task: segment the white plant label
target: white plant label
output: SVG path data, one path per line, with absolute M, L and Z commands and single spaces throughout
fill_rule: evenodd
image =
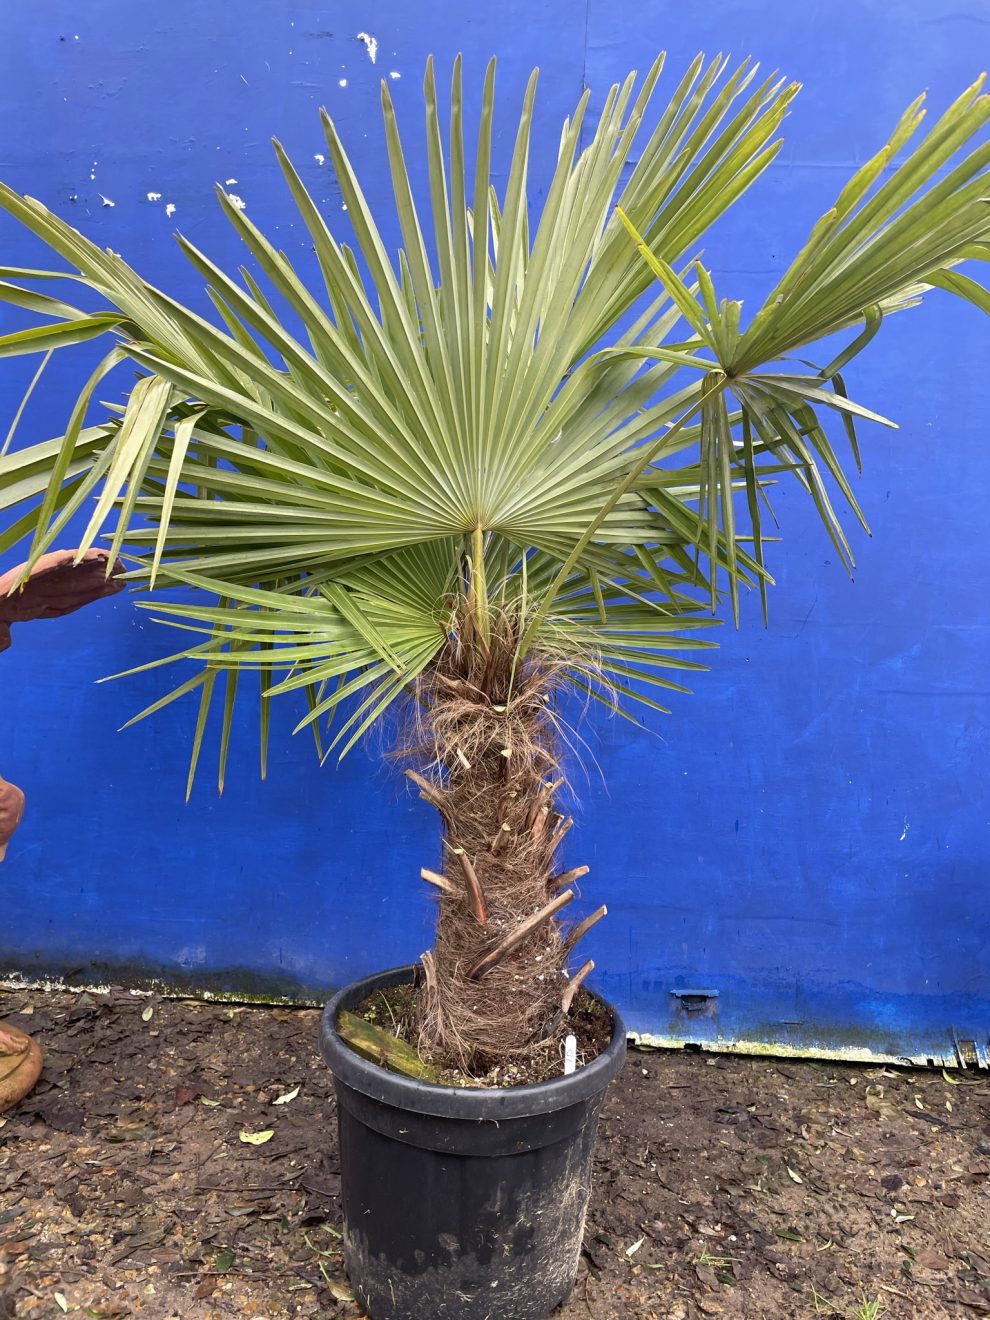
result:
M 564 1076 L 572 1074 L 576 1071 L 577 1053 L 577 1043 L 575 1034 L 570 1034 L 565 1038 L 564 1059 Z

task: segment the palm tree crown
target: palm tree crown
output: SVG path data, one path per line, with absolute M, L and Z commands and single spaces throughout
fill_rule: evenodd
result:
M 227 671 L 228 708 L 239 671 L 260 668 L 266 696 L 303 687 L 313 725 L 349 696 L 361 696 L 334 740 L 344 751 L 438 656 L 470 595 L 483 639 L 489 610 L 513 602 L 524 618 L 518 645 L 575 657 L 574 683 L 586 686 L 588 658 L 623 700 L 651 701 L 643 687 L 676 687 L 669 670 L 694 668 L 702 597 L 717 605 L 724 584 L 735 607 L 739 582 L 767 588 L 761 517 L 769 484 L 790 474 L 807 490 L 844 560 L 852 558 L 827 488 L 830 480 L 861 517 L 824 420 L 835 415 L 855 447 L 854 420 L 875 415 L 847 399 L 842 372 L 891 311 L 917 303 L 925 286 L 940 285 L 987 305 L 985 291 L 954 268 L 962 258 L 988 256 L 987 145 L 969 145 L 990 114 L 981 79 L 951 106 L 897 169 L 889 168 L 922 122 L 921 98 L 908 108 L 886 145 L 848 183 L 745 331 L 739 302 L 718 298 L 701 262 L 674 269 L 777 155 L 778 129 L 798 86 L 699 56 L 658 111 L 661 56 L 638 85 L 635 74 L 610 90 L 596 122 L 589 122 L 587 91 L 562 129 L 556 167 L 538 218 L 527 200 L 529 144 L 537 77 L 527 85 L 504 194 L 490 184 L 495 65 L 487 68 L 475 154 L 465 154 L 460 63 L 454 64 L 447 139 L 441 130 L 432 62 L 425 76 L 429 209 L 416 209 L 389 89 L 381 87 L 388 156 L 403 247 L 389 254 L 331 119 L 323 123 L 358 252 L 333 235 L 278 142 L 277 158 L 314 246 L 326 289 L 314 292 L 223 191 L 219 200 L 254 261 L 234 279 L 183 238 L 181 248 L 204 278 L 222 324 L 213 324 L 146 283 L 118 255 L 100 250 L 38 203 L 0 188 L 0 203 L 75 268 L 65 274 L 105 298 L 109 310 L 89 314 L 27 287 L 59 272 L 7 271 L 0 296 L 46 319 L 0 340 L 2 353 L 46 353 L 102 335 L 114 343 L 79 395 L 64 436 L 0 458 L 1 507 L 17 511 L 0 550 L 30 536 L 29 564 L 50 548 L 76 513 L 98 495 L 79 547 L 85 552 L 116 512 L 111 548 L 138 554 L 135 582 L 200 587 L 217 601 L 195 606 L 155 601 L 157 612 L 206 636 L 181 654 L 202 667 L 163 701 L 198 688 L 207 706 L 218 674 Z M 85 425 L 103 377 L 126 360 L 140 372 L 119 415 Z M 845 328 L 852 342 L 820 370 L 767 370 L 765 365 Z

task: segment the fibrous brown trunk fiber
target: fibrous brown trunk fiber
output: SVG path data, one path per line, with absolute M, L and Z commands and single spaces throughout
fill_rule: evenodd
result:
M 554 681 L 554 666 L 533 660 L 511 679 L 513 639 L 509 628 L 484 647 L 452 647 L 423 684 L 425 743 L 433 754 L 432 774 L 406 771 L 443 818 L 443 865 L 422 875 L 436 888 L 439 904 L 435 948 L 423 957 L 425 983 L 420 1002 L 420 1045 L 428 1057 L 464 1068 L 479 1069 L 540 1051 L 566 1032 L 565 1011 L 570 1002 L 565 967 L 570 951 L 557 916 L 575 894 L 571 886 L 588 868 L 560 874 L 556 862 L 559 845 L 570 823 L 556 810 L 554 796 L 564 782 L 558 774 L 554 717 L 550 702 Z

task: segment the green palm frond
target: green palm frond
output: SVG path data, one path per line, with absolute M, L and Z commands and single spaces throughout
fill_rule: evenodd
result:
M 330 746 L 345 752 L 470 624 L 470 643 L 485 646 L 488 612 L 511 609 L 519 619 L 519 660 L 535 649 L 566 660 L 576 687 L 658 706 L 652 692 L 682 688 L 671 672 L 698 669 L 699 632 L 726 601 L 738 618 L 740 588 L 768 591 L 765 524 L 772 484 L 794 477 L 807 493 L 846 564 L 853 560 L 836 496 L 863 520 L 832 433 L 842 434 L 858 467 L 857 423 L 887 421 L 848 397 L 844 372 L 891 315 L 939 286 L 989 309 L 990 297 L 958 264 L 990 255 L 990 144 L 975 142 L 990 115 L 981 80 L 956 101 L 897 167 L 921 120 L 921 100 L 908 108 L 885 147 L 854 175 L 747 327 L 738 301 L 718 298 L 710 272 L 692 256 L 705 232 L 771 164 L 796 84 L 700 56 L 662 100 L 663 59 L 611 88 L 595 118 L 586 92 L 563 127 L 555 166 L 535 211 L 529 161 L 538 77 L 526 86 L 504 189 L 492 187 L 495 62 L 483 80 L 477 138 L 468 142 L 460 60 L 455 63 L 445 113 L 431 60 L 424 75 L 426 195 L 417 196 L 407 164 L 411 152 L 383 83 L 384 142 L 402 248 L 391 252 L 332 119 L 323 114 L 329 153 L 347 211 L 348 240 L 332 230 L 280 144 L 275 156 L 317 258 L 323 288 L 313 288 L 222 189 L 219 201 L 254 270 L 227 273 L 184 237 L 180 249 L 206 284 L 215 320 L 182 305 L 37 203 L 0 184 L 0 204 L 69 265 L 66 273 L 0 268 L 0 300 L 42 322 L 0 337 L 0 355 L 51 354 L 104 334 L 113 342 L 81 389 L 61 438 L 0 453 L 0 552 L 27 539 L 32 563 L 86 510 L 81 552 L 102 536 L 135 559 L 130 575 L 162 622 L 197 638 L 173 657 L 196 670 L 141 715 L 198 691 L 194 772 L 215 696 L 221 707 L 221 783 L 245 670 L 261 679 L 262 766 L 273 696 L 300 692 L 322 756 L 327 718 L 341 711 Z M 124 407 L 87 426 L 97 392 L 123 363 L 137 372 Z M 53 278 L 73 279 L 106 306 L 86 313 L 44 291 Z M 839 332 L 848 340 L 822 367 L 790 359 Z M 195 588 L 206 604 L 156 594 L 174 587 Z
M 953 268 L 967 258 L 984 259 L 989 250 L 982 240 L 990 233 L 990 143 L 971 144 L 990 119 L 990 97 L 983 92 L 983 75 L 947 109 L 903 164 L 892 169 L 894 159 L 916 133 L 924 117 L 923 96 L 907 108 L 884 147 L 852 176 L 746 330 L 741 329 L 741 304 L 729 299 L 718 300 L 710 275 L 698 261 L 690 267 L 698 282 L 691 289 L 620 209 L 620 217 L 644 259 L 692 329 L 691 345 L 706 361 L 697 368 L 708 372 L 708 396 L 701 406 L 702 507 L 706 514 L 708 558 L 716 528 L 733 532 L 736 516 L 727 491 L 742 454 L 749 526 L 759 564 L 763 566 L 760 485 L 761 457 L 794 474 L 809 495 L 843 563 L 853 568 L 852 550 L 828 490 L 830 480 L 865 529 L 866 524 L 823 418 L 836 413 L 859 467 L 856 421 L 896 424 L 849 400 L 842 371 L 873 340 L 886 315 L 918 305 L 925 290 L 941 286 L 990 311 L 986 289 Z M 766 370 L 768 366 L 843 331 L 855 333 L 847 345 L 815 374 Z M 730 571 L 727 577 L 734 610 L 738 618 L 738 578 Z M 726 395 L 738 404 L 738 429 L 729 420 Z M 713 573 L 712 606 L 716 605 L 716 577 Z M 644 360 L 653 355 L 640 346 Z

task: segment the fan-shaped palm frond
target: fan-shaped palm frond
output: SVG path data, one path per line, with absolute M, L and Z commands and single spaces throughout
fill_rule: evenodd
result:
M 207 638 L 175 655 L 200 669 L 150 708 L 199 690 L 194 766 L 218 674 L 226 673 L 221 762 L 225 762 L 238 677 L 247 668 L 263 675 L 262 729 L 272 695 L 304 689 L 311 726 L 351 699 L 332 745 L 346 749 L 444 650 L 470 613 L 473 640 L 483 645 L 491 611 L 510 608 L 520 616 L 518 657 L 542 649 L 573 659 L 572 682 L 586 688 L 591 661 L 621 699 L 655 702 L 648 689 L 677 687 L 669 672 L 700 667 L 685 655 L 727 589 L 736 612 L 740 583 L 767 592 L 763 516 L 771 483 L 793 477 L 806 489 L 845 562 L 853 558 L 830 489 L 863 520 L 831 435 L 833 417 L 856 449 L 855 422 L 886 420 L 848 399 L 843 372 L 892 312 L 915 304 L 935 285 L 987 304 L 985 290 L 954 267 L 990 252 L 989 145 L 969 145 L 990 116 L 979 82 L 950 107 L 900 167 L 893 165 L 921 123 L 921 100 L 909 107 L 887 144 L 845 187 L 747 329 L 738 302 L 717 298 L 710 274 L 698 260 L 679 270 L 707 229 L 761 174 L 781 146 L 777 133 L 797 85 L 699 57 L 659 107 L 662 56 L 645 75 L 613 86 L 593 121 L 586 92 L 563 127 L 555 169 L 534 215 L 528 173 L 537 76 L 526 87 L 504 192 L 491 186 L 494 61 L 483 83 L 478 140 L 466 143 L 461 68 L 455 63 L 445 134 L 432 63 L 425 79 L 427 198 L 416 198 L 389 88 L 382 87 L 386 147 L 401 247 L 393 257 L 330 117 L 323 123 L 355 246 L 332 232 L 280 144 L 276 157 L 314 248 L 324 287 L 315 291 L 222 190 L 219 201 L 253 264 L 232 276 L 184 238 L 180 247 L 204 280 L 219 319 L 210 321 L 147 283 L 117 255 L 101 250 L 40 204 L 0 185 L 0 204 L 72 267 L 65 275 L 103 298 L 109 310 L 89 314 L 30 287 L 59 272 L 0 269 L 0 298 L 44 322 L 0 337 L 0 354 L 50 353 L 105 333 L 115 342 L 81 390 L 63 436 L 0 455 L 0 509 L 9 513 L 0 551 L 30 537 L 29 563 L 49 549 L 72 519 L 88 511 L 81 551 L 110 527 L 111 550 L 138 556 L 131 578 L 143 588 L 198 587 L 218 604 L 155 601 L 157 615 Z M 96 391 L 124 361 L 139 372 L 122 410 L 87 426 Z M 822 368 L 771 365 L 843 330 L 851 341 Z

